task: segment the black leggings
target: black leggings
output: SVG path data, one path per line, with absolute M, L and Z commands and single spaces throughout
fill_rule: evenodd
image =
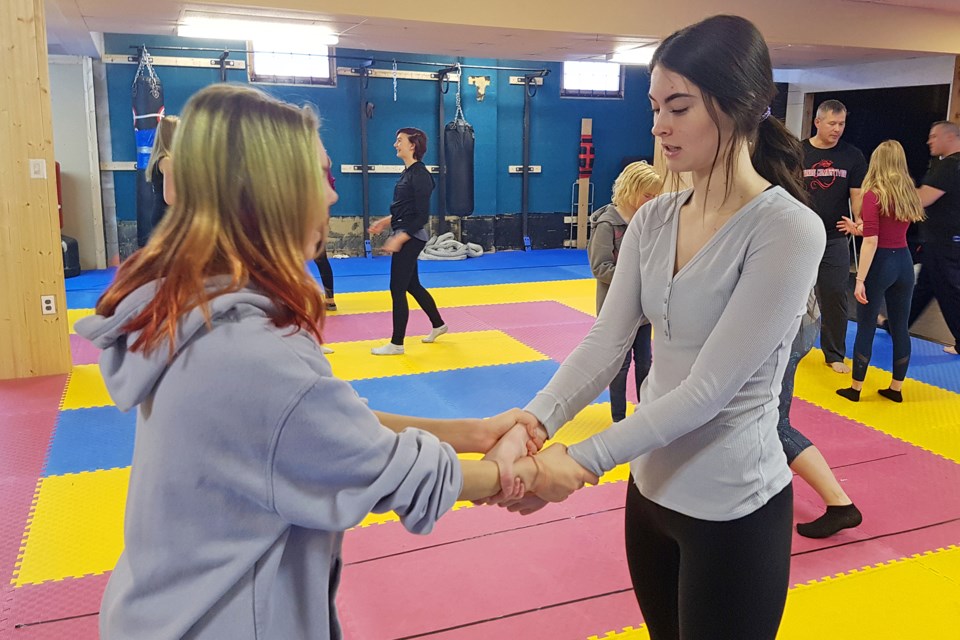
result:
M 421 285 L 418 275 L 418 256 L 426 244 L 425 241 L 410 237 L 401 249 L 392 255 L 390 278 L 390 288 L 392 300 L 393 330 L 391 342 L 396 345 L 403 346 L 409 315 L 409 308 L 406 294 L 410 293 L 419 305 L 427 314 L 434 328 L 442 326 L 444 322 L 430 293 Z
M 757 511 L 736 520 L 719 522 L 696 519 L 663 507 L 643 497 L 631 478 L 628 485 L 625 512 L 625 538 L 627 559 L 634 590 L 652 640 L 774 640 L 780 624 L 788 589 L 791 552 L 793 501 L 792 484 L 788 486 Z
M 326 298 L 334 298 L 334 279 L 332 269 L 327 255 L 326 248 L 313 260 L 318 268 L 321 280 L 325 293 Z
M 857 304 L 857 331 L 854 348 L 852 379 L 860 382 L 864 381 L 871 358 L 876 328 L 876 318 L 884 302 L 886 302 L 888 322 L 893 348 L 892 379 L 899 381 L 905 380 L 911 354 L 911 344 L 908 325 L 915 278 L 912 260 L 908 248 L 877 250 L 864 284 L 868 304 Z

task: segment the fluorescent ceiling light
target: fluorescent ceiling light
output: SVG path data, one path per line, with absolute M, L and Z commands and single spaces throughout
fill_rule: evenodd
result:
M 652 43 L 652 44 L 634 48 L 621 50 L 612 54 L 607 58 L 612 62 L 616 62 L 622 64 L 649 65 L 656 48 L 659 43 Z
M 288 22 L 235 18 L 219 18 L 207 16 L 188 16 L 178 25 L 177 36 L 215 39 L 238 40 L 247 40 L 273 44 L 281 51 L 299 51 L 314 45 L 333 46 L 339 43 L 339 38 L 327 28 L 304 22 Z

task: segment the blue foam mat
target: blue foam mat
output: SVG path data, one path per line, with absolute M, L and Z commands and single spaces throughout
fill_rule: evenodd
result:
M 422 260 L 418 262 L 420 273 L 458 272 L 525 268 L 588 265 L 587 250 L 567 249 L 548 249 L 533 251 L 510 251 L 487 253 L 480 257 L 457 261 L 444 261 Z M 388 274 L 391 260 L 389 255 L 376 255 L 372 258 L 358 258 L 330 259 L 335 274 L 341 274 L 345 276 Z
M 483 417 L 496 414 L 513 407 L 523 407 L 547 383 L 558 368 L 558 363 L 551 361 L 490 366 L 422 374 L 372 379 L 350 382 L 358 393 L 367 399 L 371 408 L 398 414 L 437 418 Z M 605 390 L 596 401 L 609 402 L 609 394 Z
M 481 257 L 462 261 L 419 261 L 418 267 L 423 283 L 429 287 L 446 287 L 517 283 L 592 278 L 585 250 L 557 249 L 525 252 L 516 251 L 485 254 Z M 335 290 L 339 293 L 379 291 L 389 289 L 390 257 L 378 256 L 371 259 L 359 258 L 331 259 L 335 282 Z M 67 306 L 72 309 L 92 308 L 103 291 L 114 279 L 116 268 L 85 272 L 79 276 L 67 280 Z M 312 260 L 307 266 L 310 273 L 318 279 L 318 271 Z
M 66 290 L 66 299 L 68 309 L 81 309 L 94 308 L 100 296 L 102 295 L 103 289 L 96 290 L 80 290 L 76 291 Z
M 60 411 L 42 476 L 49 476 L 125 467 L 131 464 L 133 452 L 136 418 L 136 411 L 124 413 L 114 406 Z
M 400 414 L 439 418 L 482 417 L 495 414 L 515 406 L 523 406 L 548 382 L 559 366 L 553 360 L 528 363 L 502 365 L 357 381 L 351 383 L 361 396 L 367 399 L 371 408 Z M 61 411 L 42 475 L 49 476 L 125 467 L 131 465 L 135 435 L 136 412 L 123 413 L 113 406 Z M 598 397 L 597 402 L 609 402 L 609 392 L 605 391 Z
M 420 273 L 420 281 L 428 288 L 471 286 L 566 280 L 589 279 L 593 277 L 587 264 L 580 266 L 565 266 L 475 271 Z M 389 273 L 360 276 L 340 275 L 334 263 L 335 289 L 337 293 L 384 291 L 389 288 Z M 311 265 L 311 272 L 316 278 L 315 267 Z
M 906 378 L 916 380 L 960 394 L 960 356 L 943 353 L 943 345 L 918 338 L 911 338 L 911 359 Z M 877 329 L 874 339 L 870 365 L 886 372 L 891 372 L 893 359 L 892 338 L 885 330 Z M 852 355 L 857 331 L 857 322 L 850 321 L 846 336 L 846 352 L 848 356 Z M 838 385 L 845 382 L 838 379 Z M 884 384 L 889 381 L 885 379 Z
M 86 271 L 77 276 L 65 279 L 65 287 L 68 292 L 90 289 L 102 292 L 103 289 L 113 281 L 117 269 L 113 267 L 107 269 Z

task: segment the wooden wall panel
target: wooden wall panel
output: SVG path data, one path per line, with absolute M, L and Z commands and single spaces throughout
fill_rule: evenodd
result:
M 0 379 L 21 378 L 69 372 L 71 365 L 61 247 L 59 233 L 47 52 L 43 0 L 3 0 L 0 4 L 0 126 L 0 324 Z M 41 295 L 55 295 L 56 314 L 41 315 Z M 31 160 L 38 161 L 47 178 L 31 177 Z
M 956 56 L 951 89 L 947 119 L 955 123 L 960 124 L 960 56 Z

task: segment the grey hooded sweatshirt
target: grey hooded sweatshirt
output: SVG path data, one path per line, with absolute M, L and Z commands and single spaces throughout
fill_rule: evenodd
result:
M 165 345 L 148 355 L 126 349 L 137 337 L 123 328 L 154 295 L 154 283 L 130 293 L 111 317 L 92 316 L 77 323 L 77 331 L 103 349 L 99 364 L 112 398 L 121 411 L 137 407 L 137 428 L 124 525 L 125 548 L 105 590 L 99 628 L 103 640 L 199 638 L 220 640 L 341 638 L 334 602 L 342 566 L 340 549 L 344 530 L 358 524 L 369 512 L 396 511 L 407 530 L 427 534 L 440 516 L 454 505 L 462 486 L 461 469 L 453 449 L 426 432 L 410 428 L 398 434 L 382 426 L 349 384 L 334 377 L 315 340 L 307 333 L 275 328 L 269 316 L 273 303 L 251 288 L 217 297 L 211 303 L 211 327 L 197 309 L 182 320 L 172 359 Z
M 590 218 L 591 228 L 591 237 L 588 246 L 588 256 L 592 273 L 597 280 L 596 301 L 596 309 L 599 313 L 611 283 L 623 237 L 628 227 L 628 223 L 620 214 L 612 203 L 604 206 L 594 212 Z

